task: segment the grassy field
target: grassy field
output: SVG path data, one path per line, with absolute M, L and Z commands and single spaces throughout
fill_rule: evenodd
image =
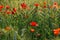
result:
M 0 0 L 0 40 L 60 40 L 60 0 Z

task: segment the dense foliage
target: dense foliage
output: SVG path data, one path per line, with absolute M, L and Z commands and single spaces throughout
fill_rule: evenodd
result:
M 49 1 L 45 0 L 0 0 L 0 40 L 59 40 L 60 34 L 60 5 L 59 0 L 47 0 Z

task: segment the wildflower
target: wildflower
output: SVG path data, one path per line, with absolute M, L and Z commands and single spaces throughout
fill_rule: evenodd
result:
M 35 32 L 35 29 L 31 28 L 33 29 L 30 29 L 31 32 Z
M 24 10 L 25 9 L 27 8 L 27 4 L 23 3 L 22 2 L 21 6 Z
M 12 10 L 12 14 L 15 14 L 14 10 L 13 12 Z
M 0 5 L 0 12 L 4 6 L 2 5 Z
M 33 21 L 33 22 L 30 23 L 31 26 L 38 26 L 38 24 L 37 23 Z
M 40 5 L 37 3 L 33 4 L 37 7 Z
M 56 2 L 54 2 L 53 5 L 58 5 L 58 3 Z
M 13 8 L 13 10 L 15 13 L 17 9 L 15 8 Z
M 55 29 L 54 28 L 53 32 L 55 36 L 59 35 L 59 30 Z
M 6 12 L 7 14 L 11 14 L 11 11 L 7 10 Z
M 60 28 L 55 29 L 53 31 L 54 35 L 56 35 L 56 36 L 60 34 Z
M 57 8 L 58 10 L 58 3 L 56 2 L 53 3 L 53 8 Z
M 6 9 L 9 9 L 11 7 L 8 5 L 6 5 Z
M 47 8 L 48 7 L 44 5 L 43 8 Z
M 12 29 L 8 26 L 4 29 L 8 31 Z

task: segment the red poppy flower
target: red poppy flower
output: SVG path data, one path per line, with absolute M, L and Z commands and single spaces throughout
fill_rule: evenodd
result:
M 24 10 L 25 9 L 27 8 L 27 5 L 24 3 L 22 3 L 21 6 Z
M 2 5 L 0 5 L 0 12 L 4 6 Z
M 12 10 L 12 14 L 15 14 L 14 10 L 13 12 Z
M 48 7 L 44 5 L 43 8 L 47 8 Z
M 35 32 L 35 29 L 31 28 L 33 29 L 30 29 L 31 32 Z
M 6 5 L 6 9 L 9 9 L 11 7 L 8 5 Z
M 37 3 L 33 4 L 37 7 L 40 5 Z
M 56 5 L 59 3 L 55 2 L 52 4 Z
M 7 14 L 11 14 L 11 11 L 7 10 L 6 12 Z
M 13 8 L 13 11 L 16 12 L 16 8 Z
M 31 26 L 38 26 L 38 24 L 37 23 L 33 21 L 33 22 L 30 23 Z
M 0 4 L 0 8 L 3 8 L 5 6 L 1 5 Z
M 57 2 L 54 2 L 53 4 L 53 8 L 57 8 L 58 10 L 59 7 Z
M 54 28 L 53 32 L 56 37 L 59 33 L 59 30 L 55 29 Z

